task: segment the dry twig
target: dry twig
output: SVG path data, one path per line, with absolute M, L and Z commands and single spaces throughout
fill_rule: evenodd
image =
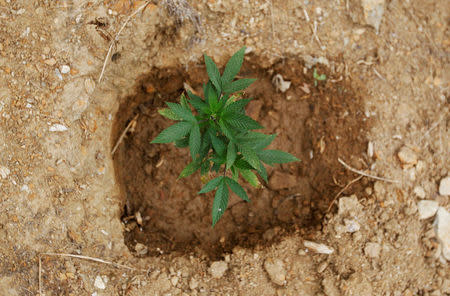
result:
M 117 149 L 120 144 L 123 140 L 126 134 L 135 123 L 139 115 L 140 114 L 136 114 L 135 116 L 129 123 L 121 134 L 118 140 L 113 148 L 111 152 L 111 155 L 113 155 Z
M 359 170 L 353 168 L 347 164 L 342 160 L 339 157 L 338 160 L 344 167 L 353 172 L 359 174 L 363 176 L 377 180 L 383 181 L 391 183 L 399 183 L 399 181 L 397 180 L 389 179 L 372 175 Z

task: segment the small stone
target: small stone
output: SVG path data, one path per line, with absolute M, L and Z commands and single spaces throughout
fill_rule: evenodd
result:
M 174 287 L 178 284 L 179 280 L 180 279 L 176 276 L 175 276 L 170 279 L 170 280 L 172 284 Z
M 137 243 L 135 246 L 135 250 L 138 255 L 146 255 L 148 252 L 148 247 L 140 243 Z
M 291 83 L 290 81 L 285 81 L 281 75 L 282 74 L 277 74 L 272 78 L 272 82 L 275 86 L 277 90 L 277 91 L 281 91 L 283 93 L 287 91 L 290 87 Z
M 418 205 L 419 219 L 424 220 L 422 219 L 427 219 L 435 215 L 438 209 L 439 204 L 438 203 L 437 201 L 431 200 L 422 200 L 418 202 Z
M 373 142 L 369 142 L 368 145 L 367 151 L 368 157 L 372 158 L 374 154 L 374 146 Z
M 439 192 L 439 194 L 442 195 L 446 196 L 450 195 L 450 176 L 448 176 L 444 178 L 440 181 Z
M 353 233 L 360 230 L 360 225 L 357 221 L 350 219 L 344 219 L 345 229 L 346 232 Z
M 379 257 L 381 249 L 381 248 L 380 244 L 376 243 L 369 242 L 371 243 L 367 243 L 364 249 L 364 253 L 368 256 L 372 258 L 376 258 Z
M 10 170 L 7 167 L 1 166 L 0 167 L 0 175 L 3 179 L 8 178 L 6 177 L 10 174 Z
M 286 271 L 284 268 L 283 263 L 281 260 L 277 259 L 267 258 L 264 263 L 264 267 L 270 278 L 272 282 L 276 284 L 281 286 L 286 284 Z
M 272 175 L 269 180 L 269 185 L 271 189 L 276 190 L 295 187 L 297 184 L 297 178 L 293 175 L 286 173 L 281 172 L 279 171 L 275 171 Z
M 51 58 L 46 60 L 43 62 L 47 65 L 52 66 L 56 64 L 56 60 L 53 58 Z
M 362 206 L 359 202 L 356 196 L 357 195 L 353 195 L 349 197 L 343 197 L 339 199 L 339 207 L 338 214 L 341 215 L 349 214 L 353 216 L 358 212 L 362 210 Z
M 189 283 L 189 287 L 191 290 L 195 290 L 199 285 L 198 281 L 193 277 L 192 277 Z
M 333 278 L 326 275 L 322 282 L 322 284 L 324 291 L 327 296 L 340 296 L 341 294 L 338 287 L 336 286 L 337 280 Z
M 213 278 L 221 278 L 225 273 L 228 268 L 228 266 L 226 262 L 224 261 L 216 261 L 211 264 L 209 271 Z
M 95 279 L 94 286 L 99 289 L 104 290 L 106 287 L 106 285 L 101 276 L 97 276 Z
M 52 124 L 54 125 L 50 126 L 49 131 L 52 132 L 58 132 L 67 131 L 67 127 L 63 125 L 59 124 Z
M 88 78 L 84 80 L 84 84 L 85 88 L 87 94 L 92 94 L 94 92 L 96 84 L 94 80 L 92 78 Z
M 424 188 L 420 186 L 416 186 L 413 191 L 416 196 L 422 199 L 423 199 L 427 196 L 426 195 Z
M 328 263 L 325 261 L 326 262 L 322 262 L 318 267 L 318 272 L 321 273 L 328 267 Z
M 153 165 L 150 163 L 146 163 L 144 166 L 144 170 L 147 175 L 150 176 L 151 176 L 151 174 L 153 170 Z
M 325 254 L 332 254 L 334 251 L 334 249 L 326 245 L 305 240 L 304 242 L 304 246 L 318 253 Z
M 417 154 L 410 148 L 406 146 L 403 146 L 399 151 L 397 155 L 402 165 L 402 168 L 406 169 L 409 168 L 413 167 L 416 163 L 417 165 L 418 159 Z
M 62 65 L 60 69 L 60 70 L 62 74 L 66 74 L 70 72 L 70 67 L 67 65 Z
M 436 236 L 441 245 L 442 249 L 442 254 L 446 260 L 450 260 L 450 214 L 444 207 L 439 207 L 436 214 L 435 223 L 434 221 Z

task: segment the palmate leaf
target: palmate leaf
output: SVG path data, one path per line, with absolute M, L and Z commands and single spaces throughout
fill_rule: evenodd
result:
M 250 202 L 250 201 L 247 194 L 240 184 L 231 178 L 225 177 L 225 181 L 226 183 L 232 191 L 242 199 L 245 201 Z
M 170 143 L 180 139 L 187 135 L 191 129 L 192 125 L 192 123 L 184 121 L 182 121 L 170 126 L 161 132 L 151 143 Z
M 168 102 L 166 102 L 170 109 L 176 116 L 181 118 L 187 121 L 194 122 L 196 121 L 195 117 L 192 113 L 190 109 L 187 109 L 185 108 L 180 104 Z
M 216 65 L 210 57 L 205 54 L 204 55 L 205 63 L 208 75 L 212 83 L 219 93 L 220 91 L 221 93 L 221 80 L 220 73 Z
M 227 207 L 229 198 L 229 192 L 226 184 L 225 183 L 224 179 L 223 178 L 220 182 L 214 198 L 212 209 L 212 227 L 214 227 L 216 223 L 217 223 L 224 213 Z
M 231 82 L 239 72 L 242 65 L 246 48 L 245 46 L 244 46 L 231 57 L 227 63 L 225 69 L 221 78 L 222 85 L 225 86 Z
M 284 163 L 299 161 L 299 159 L 288 153 L 283 151 L 277 150 L 265 150 L 258 152 L 258 155 L 261 160 L 265 163 L 270 165 Z
M 243 90 L 247 88 L 249 86 L 254 82 L 257 80 L 255 79 L 249 79 L 245 78 L 247 79 L 240 79 L 230 83 L 224 86 L 223 91 L 224 93 L 228 94 Z
M 192 158 L 195 159 L 197 154 L 200 150 L 201 144 L 201 136 L 199 126 L 196 122 L 192 126 L 189 138 L 189 144 L 191 155 Z
M 226 114 L 223 118 L 228 124 L 239 129 L 244 130 L 250 130 L 259 129 L 263 128 L 259 123 L 248 116 L 244 114 L 240 113 L 232 113 L 230 114 Z

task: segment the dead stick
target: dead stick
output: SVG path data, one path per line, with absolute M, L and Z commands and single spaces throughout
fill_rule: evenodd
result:
M 389 179 L 372 175 L 366 173 L 362 171 L 355 169 L 351 167 L 342 160 L 339 157 L 338 160 L 344 167 L 353 172 L 361 175 L 366 177 L 382 181 L 393 183 L 399 183 L 399 181 L 397 180 Z
M 136 114 L 134 118 L 132 119 L 124 130 L 121 134 L 118 140 L 112 150 L 111 155 L 113 155 L 117 149 L 120 144 L 123 140 L 126 134 L 131 127 L 136 121 L 139 115 L 140 114 Z
M 330 211 L 333 205 L 339 196 L 346 190 L 354 183 L 361 179 L 364 176 L 362 175 L 361 175 L 355 179 L 351 181 L 341 190 L 337 193 L 333 200 L 330 204 L 327 210 L 327 214 Z

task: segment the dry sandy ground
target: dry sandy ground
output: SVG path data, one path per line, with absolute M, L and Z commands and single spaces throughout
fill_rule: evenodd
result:
M 145 1 L 106 0 L 102 1 L 0 0 L 0 295 L 397 295 L 449 295 L 450 291 L 448 224 L 449 201 L 444 178 L 449 175 L 449 10 L 448 1 L 366 1 L 362 0 L 304 1 L 254 0 L 154 1 L 134 15 Z M 143 212 L 143 222 L 135 217 L 133 230 L 123 219 L 125 206 L 133 197 L 127 196 L 123 176 L 137 174 L 132 171 L 118 171 L 122 166 L 111 156 L 111 150 L 134 111 L 142 102 L 142 89 L 153 97 L 163 91 L 146 82 L 150 74 L 194 70 L 205 52 L 221 65 L 242 45 L 246 45 L 262 73 L 272 76 L 279 70 L 291 82 L 290 93 L 275 95 L 273 104 L 262 108 L 270 115 L 271 106 L 279 112 L 277 101 L 288 100 L 291 108 L 304 106 L 303 100 L 329 100 L 339 108 L 341 101 L 325 96 L 339 83 L 352 89 L 351 95 L 362 99 L 361 110 L 352 114 L 346 106 L 332 118 L 358 117 L 362 125 L 347 134 L 361 133 L 365 149 L 355 149 L 351 158 L 336 152 L 330 164 L 341 172 L 327 181 L 335 191 L 322 198 L 329 201 L 342 191 L 330 213 L 320 212 L 315 217 L 319 224 L 303 226 L 276 217 L 249 248 L 239 242 L 224 248 L 225 252 L 213 257 L 195 241 L 172 249 L 157 251 L 151 241 L 136 247 L 138 235 L 130 236 L 129 231 L 152 232 L 149 225 L 160 225 L 153 232 L 172 239 L 164 221 L 157 223 Z M 347 137 L 342 121 L 335 120 L 325 138 L 318 135 L 310 140 L 312 155 L 318 155 Z M 327 80 L 315 91 L 310 67 L 318 67 L 327 74 Z M 389 180 L 377 180 L 351 172 L 337 161 L 338 156 L 355 169 Z M 307 175 L 307 162 L 305 158 L 300 168 L 282 167 L 277 171 Z M 334 251 L 330 254 L 315 253 L 307 241 L 322 243 Z M 301 65 L 301 78 L 288 68 L 293 62 Z M 126 22 L 125 27 L 107 55 L 111 40 Z M 306 204 L 296 203 L 291 206 L 313 207 L 321 202 L 311 200 Z M 292 194 L 286 191 L 276 191 L 271 200 Z M 63 256 L 54 253 L 97 258 L 101 261 Z M 185 81 L 176 78 L 174 90 L 181 89 Z M 248 227 L 240 230 L 245 234 L 258 232 Z M 248 220 L 256 215 L 249 205 Z M 350 180 L 340 178 L 344 174 L 355 182 L 346 187 Z M 127 142 L 117 150 L 123 155 Z M 290 215 L 301 218 L 301 210 Z M 100 81 L 105 56 L 107 63 Z M 437 208 L 439 219 L 433 225 Z M 289 129 L 280 129 L 281 134 L 289 133 Z M 329 136 L 335 127 L 336 137 Z

